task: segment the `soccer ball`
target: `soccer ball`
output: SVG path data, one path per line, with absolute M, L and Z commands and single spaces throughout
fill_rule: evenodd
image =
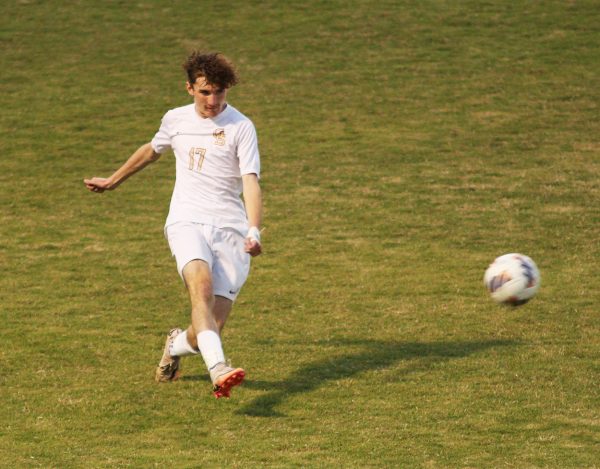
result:
M 535 295 L 539 288 L 541 279 L 539 271 L 534 261 L 527 256 L 516 253 L 509 253 L 501 256 L 495 259 L 485 272 L 484 277 L 484 284 L 493 299 L 496 303 L 518 306 L 527 302 Z

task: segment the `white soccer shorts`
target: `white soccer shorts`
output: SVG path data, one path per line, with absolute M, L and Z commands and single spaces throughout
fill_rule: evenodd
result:
M 183 268 L 192 260 L 204 260 L 212 271 L 213 293 L 234 301 L 248 276 L 250 265 L 250 255 L 244 251 L 244 237 L 238 232 L 232 229 L 221 229 L 213 226 L 190 222 L 180 222 L 167 226 L 165 232 L 173 256 L 175 257 L 179 274 L 183 278 Z

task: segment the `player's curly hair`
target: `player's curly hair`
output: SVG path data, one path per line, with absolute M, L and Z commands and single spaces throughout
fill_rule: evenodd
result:
M 185 70 L 190 84 L 194 84 L 198 77 L 204 77 L 208 83 L 224 88 L 230 88 L 238 83 L 238 77 L 235 69 L 232 63 L 229 59 L 219 52 L 205 53 L 198 51 L 194 51 L 183 64 L 184 71 Z

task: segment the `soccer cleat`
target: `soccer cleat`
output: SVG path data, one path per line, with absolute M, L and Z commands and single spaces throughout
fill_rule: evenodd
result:
M 232 368 L 223 363 L 219 363 L 210 370 L 211 379 L 213 383 L 213 390 L 214 396 L 218 399 L 222 397 L 229 398 L 230 394 L 231 388 L 242 383 L 245 377 L 245 371 L 240 368 Z
M 166 341 L 162 357 L 156 370 L 155 375 L 155 382 L 166 382 L 178 380 L 179 375 L 178 373 L 180 357 L 170 355 L 170 350 L 173 340 L 183 331 L 177 327 L 169 331 Z

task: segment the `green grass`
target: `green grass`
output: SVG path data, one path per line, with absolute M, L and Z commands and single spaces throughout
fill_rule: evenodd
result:
M 0 226 L 0 366 L 0 467 L 259 467 L 592 468 L 600 466 L 599 372 L 600 146 L 600 11 L 598 1 L 447 1 L 167 2 L 4 1 L 1 28 L 0 194 L 3 222 Z M 175 171 L 169 154 L 112 193 L 100 196 L 85 192 L 82 178 L 110 174 L 141 144 L 151 139 L 165 110 L 188 103 L 181 63 L 191 49 L 222 50 L 237 63 L 243 81 L 230 92 L 230 102 L 252 118 L 259 132 L 265 202 L 264 255 L 257 259 L 223 336 L 228 356 L 248 371 L 248 382 L 227 402 L 213 400 L 201 360 L 185 359 L 183 380 L 159 387 L 151 380 L 168 328 L 188 322 L 187 298 L 162 233 Z M 519 309 L 504 309 L 493 304 L 482 288 L 483 271 L 495 256 L 512 251 L 524 252 L 538 262 L 544 283 L 536 299 Z

